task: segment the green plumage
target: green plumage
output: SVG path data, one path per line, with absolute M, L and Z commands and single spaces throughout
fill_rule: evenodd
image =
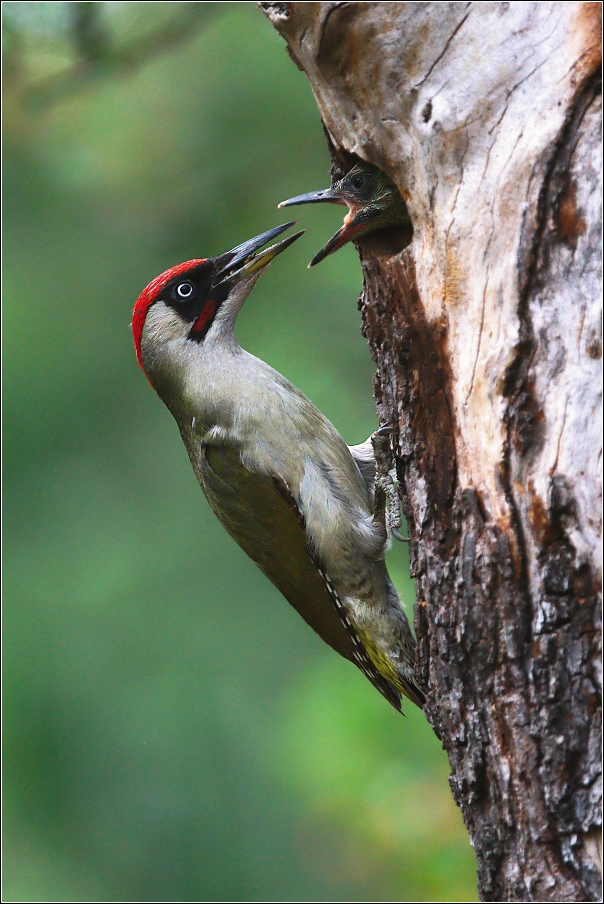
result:
M 386 680 L 372 660 L 380 658 L 376 649 L 369 656 L 364 645 L 352 639 L 359 634 L 350 620 L 347 628 L 344 614 L 337 610 L 342 604 L 335 600 L 336 593 L 326 573 L 308 547 L 304 519 L 289 489 L 282 480 L 250 471 L 242 464 L 240 454 L 232 448 L 214 446 L 201 449 L 196 469 L 203 489 L 213 510 L 227 531 L 318 635 L 342 656 L 358 665 L 381 693 L 400 711 L 399 681 L 390 663 L 382 662 L 392 676 L 391 681 Z

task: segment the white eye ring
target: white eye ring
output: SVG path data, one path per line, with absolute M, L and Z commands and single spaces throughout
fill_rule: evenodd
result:
M 177 295 L 181 298 L 185 299 L 190 297 L 193 293 L 193 288 L 192 284 L 188 282 L 184 282 L 177 287 Z

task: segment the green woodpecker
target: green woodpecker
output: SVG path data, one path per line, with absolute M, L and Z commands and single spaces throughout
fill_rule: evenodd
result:
M 287 222 L 217 257 L 188 261 L 161 274 L 143 290 L 134 309 L 132 325 L 137 358 L 150 383 L 175 418 L 198 481 L 223 526 L 323 640 L 362 670 L 377 689 L 400 711 L 401 693 L 421 707 L 425 699 L 414 678 L 414 638 L 384 561 L 393 492 L 387 427 L 359 446 L 349 448 L 334 427 L 300 391 L 271 367 L 242 349 L 233 335 L 236 316 L 266 265 L 301 235 L 302 231 L 260 250 L 294 223 Z
M 311 260 L 309 267 L 312 267 L 350 241 L 359 239 L 374 231 L 390 227 L 404 227 L 409 233 L 409 241 L 412 231 L 411 221 L 404 201 L 397 188 L 382 170 L 365 162 L 360 162 L 330 188 L 297 196 L 280 203 L 279 208 L 309 203 L 329 203 L 345 205 L 350 209 L 342 226 Z

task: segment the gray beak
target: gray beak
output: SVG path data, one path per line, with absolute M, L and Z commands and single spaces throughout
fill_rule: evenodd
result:
M 256 252 L 273 239 L 295 224 L 295 220 L 276 227 L 245 242 L 215 260 L 218 270 L 214 275 L 213 287 L 229 282 L 234 285 L 249 275 L 265 267 L 279 254 L 288 247 L 305 232 L 302 230 L 271 246 L 258 254 Z
M 280 203 L 277 207 L 282 208 L 309 203 L 327 203 L 344 204 L 346 203 L 338 193 L 334 192 L 332 188 L 320 190 L 291 198 Z
M 320 250 L 313 258 L 308 266 L 312 267 L 354 238 L 364 225 L 366 220 L 366 215 L 360 210 L 351 218 L 347 217 L 344 224 L 338 231 Z M 345 200 L 340 193 L 331 188 L 294 197 L 282 202 L 277 206 L 281 208 L 309 203 L 329 203 L 347 206 L 351 209 L 353 205 Z

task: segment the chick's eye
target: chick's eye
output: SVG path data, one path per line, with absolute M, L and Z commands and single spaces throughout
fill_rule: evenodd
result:
M 353 180 L 353 187 L 356 189 L 361 189 L 365 184 L 365 177 L 361 175 L 357 175 Z
M 193 285 L 189 282 L 184 282 L 179 284 L 176 291 L 178 296 L 183 299 L 189 298 L 193 293 L 194 289 Z

